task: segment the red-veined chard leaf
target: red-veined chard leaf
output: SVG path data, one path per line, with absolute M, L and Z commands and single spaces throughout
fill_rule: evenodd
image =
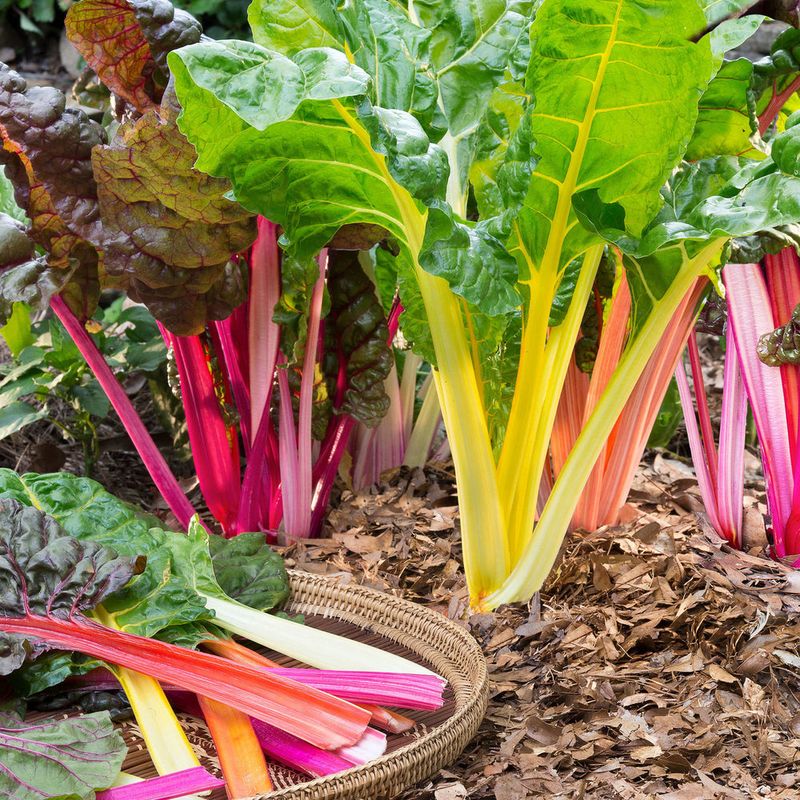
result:
M 23 77 L 0 63 L 0 165 L 5 167 L 7 177 L 14 186 L 16 201 L 30 219 L 28 234 L 34 242 L 46 251 L 46 260 L 27 262 L 20 276 L 5 276 L 20 286 L 56 284 L 74 312 L 86 319 L 93 311 L 99 294 L 98 255 L 96 247 L 101 235 L 99 210 L 91 163 L 91 151 L 94 146 L 105 142 L 104 130 L 79 110 L 66 108 L 64 94 L 51 87 L 28 87 Z M 46 275 L 49 270 L 59 274 Z
M 5 800 L 94 800 L 96 790 L 108 787 L 116 780 L 127 752 L 127 746 L 120 732 L 116 730 L 108 713 L 102 711 L 75 717 L 27 722 L 8 712 L 0 712 L 0 792 Z
M 394 361 L 388 340 L 388 328 L 385 314 L 376 295 L 374 285 L 361 267 L 358 251 L 332 251 L 328 264 L 328 285 L 331 307 L 327 318 L 325 332 L 327 341 L 325 370 L 329 385 L 328 394 L 337 401 L 337 378 L 340 368 L 344 368 L 344 388 L 335 412 L 347 414 L 370 427 L 377 425 L 387 412 L 390 403 L 384 385 Z
M 89 65 L 109 89 L 141 112 L 156 107 L 161 101 L 167 80 L 166 54 L 176 48 L 199 41 L 203 30 L 198 21 L 184 11 L 174 8 L 168 0 L 81 0 L 70 6 L 65 21 L 67 36 Z
M 127 584 L 134 575 L 143 568 L 140 557 L 121 557 L 114 551 L 94 542 L 81 542 L 66 533 L 53 518 L 14 499 L 0 499 L 0 614 L 6 617 L 47 617 L 67 622 L 82 612 L 90 610 Z M 37 637 L 6 633 L 0 635 L 0 674 L 7 674 L 19 667 L 28 656 L 40 654 L 49 648 L 48 644 Z
M 245 288 L 243 277 L 235 265 L 229 265 L 230 256 L 249 247 L 255 236 L 255 219 L 240 206 L 224 197 L 229 183 L 194 170 L 195 151 L 173 123 L 150 111 L 136 121 L 122 126 L 112 144 L 94 149 L 93 160 L 106 239 L 107 271 L 128 286 L 131 296 L 147 304 L 159 319 L 177 334 L 187 335 L 201 331 L 206 320 L 224 318 L 243 299 Z

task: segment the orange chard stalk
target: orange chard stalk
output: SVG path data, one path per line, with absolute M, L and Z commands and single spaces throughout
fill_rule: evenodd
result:
M 198 695 L 197 698 L 215 745 L 226 784 L 226 790 L 230 800 L 238 800 L 268 793 L 274 789 L 261 746 L 252 726 L 249 716 L 238 710 L 214 700 Z

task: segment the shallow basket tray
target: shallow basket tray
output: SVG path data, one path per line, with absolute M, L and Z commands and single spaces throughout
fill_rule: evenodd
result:
M 331 579 L 290 570 L 291 598 L 285 609 L 290 614 L 304 614 L 306 624 L 353 638 L 409 658 L 434 670 L 448 681 L 444 708 L 434 712 L 403 712 L 419 722 L 414 730 L 404 735 L 389 735 L 387 753 L 374 761 L 332 776 L 311 780 L 270 764 L 276 789 L 267 796 L 272 800 L 369 800 L 392 797 L 454 761 L 477 731 L 485 713 L 488 696 L 488 679 L 485 659 L 478 645 L 469 633 L 438 613 L 401 599 L 356 585 L 344 586 Z M 135 726 L 126 726 L 125 736 L 132 748 L 123 769 L 143 777 L 152 777 L 155 772 L 136 734 Z M 190 740 L 201 754 L 206 751 L 210 757 L 200 761 L 214 770 L 213 746 L 202 723 L 184 719 Z M 213 794 L 209 800 L 224 800 L 224 789 Z M 271 654 L 278 661 L 289 664 L 295 663 Z

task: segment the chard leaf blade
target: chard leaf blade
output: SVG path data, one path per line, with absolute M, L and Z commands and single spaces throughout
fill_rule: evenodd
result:
M 571 208 L 573 197 L 590 196 L 596 214 L 614 214 L 624 228 L 638 236 L 661 207 L 660 187 L 686 148 L 695 123 L 698 99 L 712 73 L 709 44 L 693 44 L 688 39 L 705 25 L 703 15 L 694 0 L 681 0 L 668 6 L 655 0 L 601 0 L 590 5 L 572 0 L 553 0 L 542 5 L 531 28 L 532 56 L 526 84 L 534 95 L 533 134 L 540 157 L 519 223 L 519 239 L 525 254 L 522 267 L 560 271 L 597 239 L 578 225 Z
M 61 800 L 88 800 L 95 797 L 95 790 L 108 787 L 117 778 L 127 751 L 127 746 L 119 731 L 115 729 L 108 712 L 104 711 L 65 719 L 50 719 L 35 723 L 27 723 L 12 714 L 0 711 L 0 793 L 9 800 L 41 800 L 45 798 L 57 798 Z

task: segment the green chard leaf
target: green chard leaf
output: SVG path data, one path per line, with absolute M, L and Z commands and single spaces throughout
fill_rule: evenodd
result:
M 221 583 L 225 593 L 246 603 L 256 602 L 265 610 L 281 603 L 288 593 L 288 581 L 282 559 L 270 549 L 261 533 L 243 534 L 230 540 L 215 536 L 209 537 L 200 524 L 194 525 L 194 538 L 163 530 L 158 519 L 115 497 L 96 481 L 64 472 L 48 474 L 29 473 L 20 475 L 9 469 L 0 469 L 0 498 L 11 498 L 26 505 L 34 505 L 52 517 L 71 535 L 113 548 L 122 555 L 145 554 L 148 559 L 147 568 L 122 591 L 104 603 L 104 607 L 130 632 L 151 635 L 166 628 L 207 624 L 214 616 L 190 589 L 188 576 L 194 576 L 197 570 L 205 570 L 207 585 Z M 188 563 L 195 557 L 203 562 L 190 568 Z M 136 608 L 140 610 L 141 620 L 135 614 Z
M 739 155 L 757 159 L 766 158 L 765 147 L 758 134 L 758 122 L 752 102 L 751 88 L 754 66 L 748 59 L 743 58 L 725 62 L 706 90 L 700 102 L 697 123 L 686 153 L 686 159 L 695 160 L 720 155 Z
M 192 592 L 176 569 L 166 541 L 169 534 L 153 526 L 158 522 L 114 497 L 95 481 L 66 473 L 16 475 L 12 470 L 0 469 L 0 498 L 11 498 L 26 505 L 34 505 L 54 519 L 69 534 L 87 545 L 110 548 L 126 557 L 147 556 L 146 568 L 127 585 L 106 599 L 103 605 L 106 614 L 119 629 L 143 636 L 153 636 L 171 627 L 193 622 L 210 620 L 214 615 L 206 607 L 204 601 Z
M 345 225 L 378 225 L 406 264 L 409 251 L 421 246 L 425 216 L 424 207 L 409 194 L 428 202 L 443 196 L 447 177 L 447 162 L 443 151 L 430 143 L 417 119 L 403 111 L 375 108 L 365 99 L 370 77 L 338 51 L 322 49 L 303 50 L 290 59 L 243 42 L 188 47 L 169 56 L 183 110 L 178 124 L 198 151 L 198 169 L 230 178 L 236 198 L 246 207 L 279 223 L 284 229 L 284 241 L 290 255 L 305 264 Z M 253 101 L 263 85 L 268 87 L 269 98 Z
M 248 10 L 248 18 L 252 29 L 254 41 L 263 47 L 291 56 L 303 49 L 311 47 L 329 47 L 340 49 L 345 39 L 345 29 L 338 15 L 336 3 L 332 0 L 276 0 L 269 2 L 264 1 L 251 3 Z
M 450 133 L 455 136 L 478 123 L 496 86 L 503 81 L 509 68 L 519 62 L 527 64 L 527 32 L 534 4 L 528 0 L 416 0 L 414 8 L 423 26 L 431 31 L 431 57 Z
M 431 133 L 441 127 L 437 105 L 438 92 L 435 81 L 428 69 L 430 32 L 412 23 L 405 10 L 389 0 L 361 0 L 338 7 L 330 0 L 281 0 L 277 3 L 270 0 L 254 0 L 248 11 L 255 42 L 266 48 L 290 57 L 307 48 L 331 48 L 349 54 L 355 63 L 371 76 L 372 84 L 369 96 L 374 105 L 411 112 Z
M 106 788 L 116 780 L 127 752 L 127 746 L 121 734 L 114 726 L 108 712 L 100 712 L 74 717 L 44 720 L 35 723 L 25 722 L 16 715 L 0 711 L 0 793 L 8 800 L 41 800 L 48 798 L 59 800 L 94 800 L 96 790 Z
M 749 9 L 754 4 L 752 0 L 701 0 L 701 6 L 708 23 L 713 24 L 721 22 L 732 15 L 736 15 Z
M 262 533 L 242 533 L 228 540 L 215 535 L 207 538 L 215 578 L 226 595 L 246 605 L 263 611 L 267 611 L 280 607 L 289 596 L 289 585 L 283 559 L 268 546 Z
M 65 23 L 68 38 L 89 65 L 112 92 L 125 100 L 140 112 L 156 107 L 161 101 L 167 79 L 166 54 L 176 48 L 199 41 L 203 32 L 199 22 L 186 12 L 175 8 L 166 0 L 82 0 L 69 6 Z
M 580 205 L 585 216 L 612 215 L 636 237 L 662 206 L 659 190 L 687 146 L 695 124 L 698 100 L 712 73 L 709 46 L 688 41 L 704 24 L 703 16 L 694 0 L 683 0 L 666 6 L 658 0 L 635 2 L 604 0 L 588 5 L 572 0 L 545 3 L 537 14 L 531 32 L 533 53 L 527 80 L 528 89 L 534 94 L 533 133 L 540 159 L 519 221 L 520 267 L 523 281 L 536 270 L 561 271 L 598 239 L 579 224 L 570 211 L 570 201 Z M 563 14 L 575 24 L 565 26 L 558 21 Z

